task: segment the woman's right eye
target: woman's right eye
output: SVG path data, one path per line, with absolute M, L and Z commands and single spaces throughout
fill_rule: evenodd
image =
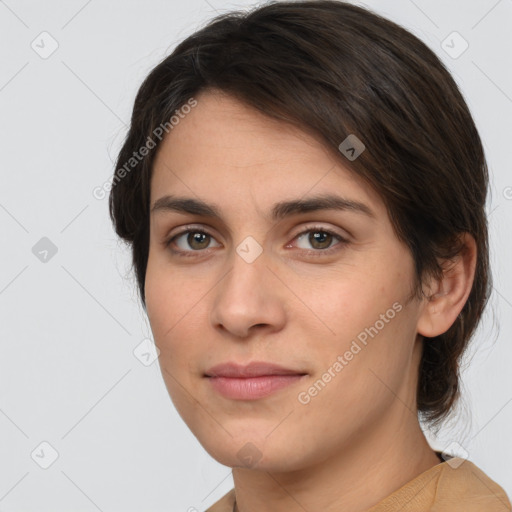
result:
M 166 247 L 171 247 L 171 245 L 178 247 L 178 250 L 170 248 L 173 253 L 188 253 L 199 252 L 211 248 L 210 244 L 212 241 L 216 243 L 213 247 L 219 247 L 221 246 L 210 234 L 205 231 L 197 229 L 189 229 L 171 237 L 166 243 Z M 187 256 L 193 254 L 186 254 Z

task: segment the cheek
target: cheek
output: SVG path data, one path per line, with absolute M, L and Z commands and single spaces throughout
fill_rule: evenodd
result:
M 328 382 L 327 386 L 345 393 L 350 390 L 353 397 L 371 396 L 385 386 L 378 379 L 397 385 L 409 365 L 415 337 L 414 312 L 405 303 L 409 293 L 409 277 L 394 269 L 382 265 L 362 272 L 355 268 L 343 275 L 331 275 L 316 281 L 315 287 L 305 281 L 303 286 L 298 279 L 295 283 L 310 311 L 300 316 L 301 329 L 310 339 L 315 340 L 314 346 L 309 347 L 319 363 L 315 368 L 318 373 L 315 377 Z M 347 401 L 352 401 L 350 397 L 345 397 Z
M 409 376 L 413 336 L 407 335 L 411 328 L 405 307 L 397 313 L 394 309 L 390 310 L 387 324 L 377 323 L 369 310 L 363 314 L 348 303 L 347 308 L 337 324 L 337 334 L 334 343 L 326 343 L 313 353 L 313 359 L 319 362 L 315 368 L 316 372 L 305 387 L 299 390 L 302 394 L 297 397 L 299 411 L 303 413 L 302 420 L 316 428 L 321 428 L 328 440 L 337 437 L 341 440 L 354 435 L 376 421 L 391 407 L 396 398 L 395 393 L 403 394 L 399 390 Z M 388 309 L 381 309 L 378 304 L 373 304 L 374 311 L 385 313 Z
M 146 294 L 146 305 L 147 313 L 155 343 L 159 350 L 159 363 L 164 381 L 170 396 L 176 408 L 181 414 L 185 414 L 188 410 L 194 407 L 193 392 L 197 370 L 196 364 L 201 354 L 201 345 L 204 341 L 204 328 L 200 328 L 204 321 L 204 306 L 200 300 L 204 295 L 204 285 L 193 279 L 185 279 L 178 271 L 148 263 L 145 286 Z
M 352 267 L 345 270 L 326 273 L 322 276 L 313 278 L 296 277 L 292 285 L 297 297 L 302 300 L 303 305 L 296 301 L 298 310 L 303 311 L 310 310 L 307 315 L 301 314 L 303 321 L 309 323 L 309 329 L 315 327 L 318 333 L 325 333 L 325 340 L 327 345 L 339 340 L 342 346 L 345 341 L 356 337 L 377 322 L 380 331 L 383 325 L 380 315 L 385 314 L 384 321 L 396 317 L 396 309 L 392 309 L 394 303 L 401 303 L 404 297 L 403 286 L 400 280 L 392 278 L 387 270 L 360 268 Z
M 198 300 L 197 296 L 203 291 L 204 285 L 200 280 L 189 277 L 185 278 L 183 272 L 165 262 L 165 258 L 153 257 L 149 256 L 146 273 L 145 286 L 146 305 L 149 319 L 155 335 L 161 338 L 162 332 L 174 331 L 182 319 L 192 312 Z

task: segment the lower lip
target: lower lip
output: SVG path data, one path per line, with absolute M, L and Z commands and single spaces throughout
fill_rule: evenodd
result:
M 207 377 L 210 383 L 214 390 L 215 390 L 226 398 L 244 400 L 253 400 L 265 397 L 300 380 L 304 375 L 268 375 L 259 377 L 243 378 Z

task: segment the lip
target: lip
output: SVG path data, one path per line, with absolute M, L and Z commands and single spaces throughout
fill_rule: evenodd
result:
M 205 376 L 214 390 L 225 397 L 230 399 L 241 400 L 256 400 L 270 395 L 286 387 L 303 379 L 308 374 L 300 370 L 291 369 L 271 363 L 261 362 L 253 362 L 246 365 L 241 365 L 231 362 L 217 365 L 209 369 L 205 374 Z
M 273 363 L 255 361 L 246 365 L 242 365 L 232 362 L 224 363 L 214 366 L 205 372 L 205 377 L 247 378 L 251 377 L 276 376 L 304 375 L 307 373 L 301 370 L 287 368 Z

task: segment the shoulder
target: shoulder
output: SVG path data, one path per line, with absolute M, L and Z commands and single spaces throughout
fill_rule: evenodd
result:
M 511 504 L 504 490 L 471 461 L 458 458 L 454 458 L 440 465 L 441 469 L 435 487 L 435 498 L 431 512 L 439 512 L 443 510 L 471 512 L 510 512 L 512 508 Z
M 509 500 L 504 490 L 473 463 L 461 458 L 456 457 L 434 466 L 418 476 L 397 490 L 373 507 L 367 512 L 395 512 L 399 511 L 416 512 L 511 512 L 512 508 Z

